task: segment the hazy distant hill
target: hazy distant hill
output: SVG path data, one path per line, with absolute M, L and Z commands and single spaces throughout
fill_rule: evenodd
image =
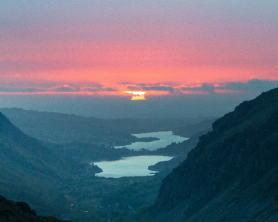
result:
M 202 137 L 196 148 L 191 151 L 185 161 L 163 180 L 157 200 L 148 219 L 157 222 L 161 221 L 186 222 L 204 221 L 209 222 L 220 222 L 256 221 L 273 222 L 278 221 L 278 116 L 278 88 L 261 95 L 252 101 L 244 102 L 237 107 L 234 112 L 229 113 L 213 123 L 213 130 Z
M 181 132 L 185 132 L 191 135 L 210 127 L 212 122 L 211 120 L 201 124 L 196 124 L 204 119 L 191 119 L 186 117 L 183 119 L 174 118 L 164 119 L 102 119 L 91 117 L 85 117 L 73 115 L 48 112 L 31 111 L 15 108 L 1 108 L 0 111 L 10 119 L 12 123 L 13 123 L 25 133 L 30 136 L 44 141 L 59 143 L 70 142 L 76 142 L 115 145 L 126 145 L 136 140 L 137 139 L 130 134 L 146 132 L 167 131 L 173 130 L 178 134 Z
M 197 133 L 202 132 L 206 132 L 212 129 L 212 124 L 216 119 L 215 117 L 214 119 L 210 119 L 198 122 L 198 123 L 193 124 L 189 125 L 185 125 L 174 129 L 174 133 L 185 137 L 191 137 L 193 136 Z
M 60 143 L 67 142 L 74 142 L 79 141 L 83 142 L 104 143 L 128 143 L 134 139 L 128 132 L 129 127 L 136 125 L 136 121 L 130 119 L 110 120 L 106 120 L 90 117 L 83 117 L 74 115 L 46 112 L 30 111 L 14 108 L 4 108 L 0 110 L 5 115 L 19 128 L 26 134 L 38 139 L 50 142 L 56 142 Z

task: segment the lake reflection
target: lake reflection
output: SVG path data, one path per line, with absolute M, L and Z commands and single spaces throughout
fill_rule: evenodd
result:
M 173 135 L 172 131 L 168 131 L 166 132 L 153 132 L 149 133 L 133 134 L 132 135 L 137 137 L 138 138 L 146 138 L 151 137 L 160 139 L 150 142 L 137 142 L 130 144 L 132 145 L 119 146 L 115 146 L 115 148 L 121 148 L 125 147 L 129 149 L 137 150 L 141 150 L 143 148 L 152 151 L 156 150 L 160 148 L 163 148 L 173 143 L 179 143 L 189 139 L 187 138 L 175 135 Z
M 94 162 L 94 164 L 101 168 L 104 171 L 95 175 L 99 177 L 114 178 L 126 177 L 141 176 L 153 176 L 156 171 L 152 171 L 148 170 L 148 167 L 162 161 L 168 161 L 172 159 L 174 157 L 164 156 L 136 156 L 132 157 L 122 158 L 121 160 L 113 161 L 108 161 Z

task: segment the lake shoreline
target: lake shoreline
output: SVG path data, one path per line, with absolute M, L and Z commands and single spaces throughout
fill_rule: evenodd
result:
M 97 173 L 94 175 L 98 177 L 100 176 L 116 178 L 120 177 L 131 176 L 153 176 L 160 171 L 152 170 L 152 169 L 157 163 L 161 162 L 165 162 L 169 161 L 178 155 L 173 154 L 169 154 L 173 144 L 181 143 L 188 140 L 189 138 L 174 135 L 172 131 L 164 131 L 160 132 L 156 132 L 136 134 L 132 134 L 132 136 L 135 136 L 139 139 L 145 142 L 135 142 L 129 145 L 121 146 L 115 146 L 114 149 L 122 150 L 120 149 L 130 150 L 130 154 L 134 155 L 124 156 L 115 160 L 92 161 L 92 163 L 101 168 L 103 172 Z M 129 162 L 129 160 L 133 160 L 135 162 Z M 151 139 L 155 137 L 155 140 Z
M 96 162 L 90 163 L 95 165 L 102 169 L 103 172 L 97 173 L 95 175 L 96 177 L 115 178 L 129 177 L 140 176 L 154 176 L 158 171 L 149 170 L 148 167 L 163 161 L 168 161 L 174 158 L 175 157 L 165 156 L 157 156 L 153 155 L 149 156 L 148 155 L 145 155 L 141 156 L 137 156 L 122 158 L 121 160 L 113 161 L 106 161 Z
M 126 148 L 132 150 L 139 151 L 143 149 L 151 151 L 156 151 L 156 150 L 164 148 L 173 143 L 180 143 L 185 141 L 189 139 L 190 138 L 183 137 L 176 135 L 171 131 L 162 131 L 160 132 L 153 132 L 147 133 L 133 134 L 131 135 L 140 139 L 149 138 L 157 138 L 157 140 L 144 142 L 133 142 L 133 143 L 129 145 L 119 146 L 115 146 L 113 147 L 117 149 Z

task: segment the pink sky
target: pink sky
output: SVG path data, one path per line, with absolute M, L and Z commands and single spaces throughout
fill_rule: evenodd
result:
M 95 0 L 42 2 L 31 0 L 23 1 L 12 0 L 2 3 L 0 17 L 0 87 L 4 93 L 50 93 L 72 93 L 87 92 L 93 95 L 97 93 L 117 95 L 136 87 L 144 91 L 143 87 L 152 87 L 147 93 L 187 93 L 181 87 L 201 87 L 205 84 L 212 86 L 217 84 L 223 87 L 232 82 L 242 82 L 248 85 L 248 81 L 255 79 L 278 81 L 278 15 L 276 11 L 278 4 L 275 0 L 265 2 L 256 0 L 238 1 L 209 1 L 155 0 L 129 1 L 125 0 L 105 1 Z M 174 91 L 168 91 L 166 87 L 173 87 Z

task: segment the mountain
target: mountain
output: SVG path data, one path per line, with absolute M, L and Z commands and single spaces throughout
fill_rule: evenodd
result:
M 79 142 L 86 143 L 109 146 L 124 145 L 140 140 L 130 134 L 164 131 L 173 131 L 177 134 L 182 131 L 183 133 L 188 134 L 183 136 L 188 137 L 198 132 L 205 130 L 211 126 L 212 121 L 204 121 L 208 119 L 201 118 L 197 119 L 186 118 L 146 119 L 103 119 L 91 117 L 86 117 L 68 114 L 49 112 L 42 112 L 29 110 L 25 110 L 17 108 L 1 108 L 0 111 L 1 112 L 10 119 L 10 121 L 14 124 L 26 134 L 32 137 L 43 141 L 61 144 L 62 143 Z M 202 123 L 198 124 L 199 121 L 203 121 Z
M 35 211 L 31 209 L 29 205 L 27 203 L 23 202 L 16 202 L 9 200 L 8 200 L 4 197 L 0 195 L 0 221 L 3 222 L 17 221 L 20 222 L 35 222 L 33 221 L 40 222 L 58 222 L 62 221 L 58 219 L 53 217 L 47 217 L 37 216 Z
M 278 87 L 268 92 L 263 93 L 254 100 L 244 102 L 237 107 L 233 112 L 227 114 L 213 123 L 213 130 L 201 137 L 197 145 L 188 155 L 187 159 L 170 173 L 163 181 L 159 193 L 158 197 L 152 209 L 148 215 L 144 220 L 159 222 L 165 221 L 182 222 L 180 221 L 193 222 L 199 221 L 214 222 L 219 222 L 258 221 L 271 222 L 278 221 L 278 133 Z
M 14 125 L 0 112 L 0 190 L 0 194 L 5 196 L 10 199 L 14 199 L 18 201 L 28 201 L 34 208 L 40 208 L 40 212 L 55 212 L 57 208 L 57 200 L 56 195 L 59 195 L 53 191 L 72 175 L 77 174 L 82 170 L 86 173 L 86 165 L 80 164 L 69 158 L 64 159 L 57 157 L 55 151 L 44 146 L 37 140 L 30 137 L 25 134 Z
M 85 117 L 73 115 L 50 112 L 29 111 L 17 108 L 2 108 L 0 111 L 6 116 L 19 128 L 28 135 L 34 138 L 45 141 L 59 143 L 81 141 L 79 142 L 98 143 L 128 143 L 134 141 L 134 137 L 127 132 L 130 127 L 136 125 L 136 121 L 129 119 L 107 120 L 91 117 Z
M 56 162 L 55 155 L 53 155 L 43 146 L 36 140 L 26 135 L 20 130 L 16 127 L 0 112 L 0 153 L 1 167 L 11 167 L 11 168 L 30 172 L 32 171 L 46 175 L 58 176 L 57 172 L 52 168 L 53 161 Z

